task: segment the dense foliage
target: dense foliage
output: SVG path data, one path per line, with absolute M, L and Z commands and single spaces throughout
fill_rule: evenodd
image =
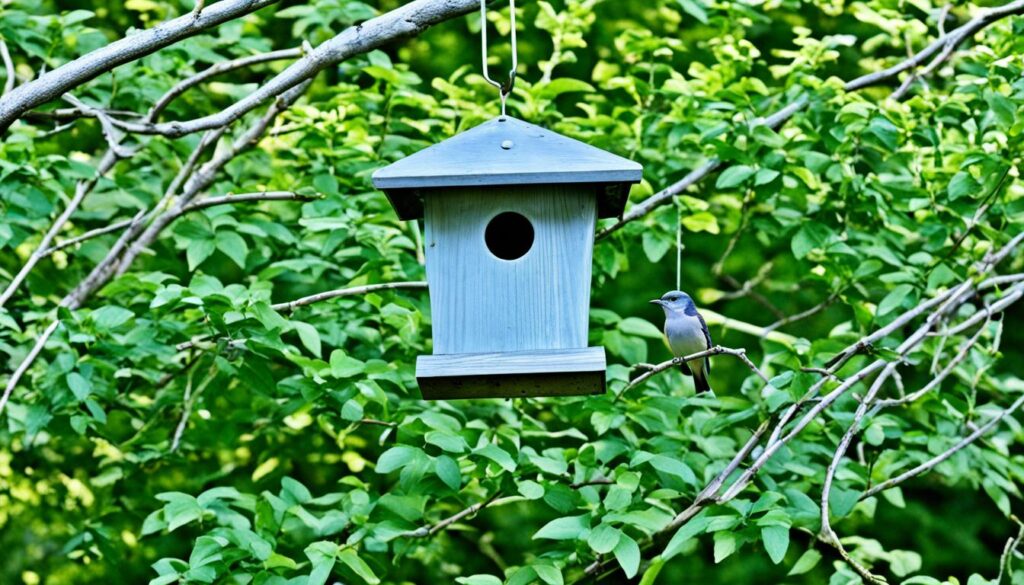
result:
M 519 77 L 508 107 L 513 115 L 642 162 L 646 179 L 630 193 L 633 206 L 712 161 L 718 171 L 632 221 L 604 220 L 595 249 L 591 341 L 608 349 L 608 393 L 597 397 L 424 402 L 413 378 L 415 357 L 430 351 L 430 303 L 423 287 L 382 289 L 292 307 L 275 305 L 333 289 L 424 280 L 419 224 L 400 221 L 368 180 L 374 169 L 491 118 L 498 99 L 479 74 L 478 15 L 461 16 L 325 69 L 310 83 L 226 126 L 177 138 L 118 130 L 109 122 L 189 120 L 221 111 L 345 28 L 398 7 L 399 1 L 310 0 L 273 5 L 122 65 L 23 117 L 0 137 L 0 287 L 7 289 L 79 189 L 87 194 L 50 246 L 116 223 L 116 229 L 45 253 L 0 309 L 0 383 L 19 376 L 0 419 L 0 583 L 372 583 L 557 584 L 580 581 L 858 583 L 873 577 L 908 583 L 1024 583 L 1024 563 L 1015 559 L 1024 464 L 1018 399 L 1024 392 L 1020 243 L 1024 214 L 1024 16 L 994 19 L 941 57 L 861 89 L 843 83 L 904 61 L 986 8 L 922 0 L 784 0 L 773 2 L 538 0 L 518 3 Z M 0 0 L 0 29 L 20 85 L 121 37 L 193 10 L 193 1 Z M 731 354 L 714 357 L 713 394 L 695 396 L 691 381 L 671 367 L 632 385 L 640 364 L 670 358 L 659 337 L 660 315 L 647 301 L 675 287 L 677 227 L 682 225 L 682 284 L 706 311 L 716 343 L 746 350 L 756 369 Z M 220 62 L 293 47 L 293 55 L 225 72 L 185 91 L 151 120 L 143 118 L 173 85 Z M 491 11 L 494 72 L 509 63 L 507 4 Z M 281 193 L 281 197 L 190 208 L 169 219 L 163 211 L 218 196 Z M 878 493 L 871 489 L 951 449 L 950 457 Z M 89 290 L 89 273 L 124 248 L 118 264 Z M 761 119 L 795 103 L 793 118 L 773 129 Z M 727 477 L 713 502 L 703 488 L 725 469 Z M 735 470 L 726 466 L 753 435 L 752 451 Z M 781 418 L 786 440 L 770 443 Z M 1001 263 L 987 262 L 1009 242 Z M 29 352 L 49 332 L 37 358 Z

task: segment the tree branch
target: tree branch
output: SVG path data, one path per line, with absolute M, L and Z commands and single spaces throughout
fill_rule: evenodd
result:
M 52 70 L 0 97 L 0 135 L 4 134 L 11 124 L 29 110 L 59 97 L 70 90 L 120 65 L 136 60 L 168 46 L 226 22 L 253 12 L 276 2 L 278 0 L 223 0 L 209 6 L 199 14 L 187 14 L 121 39 Z
M 364 294 L 381 290 L 400 289 L 412 289 L 427 288 L 427 282 L 423 281 L 401 281 L 403 282 L 381 283 L 327 291 L 300 298 L 295 300 L 271 305 L 274 310 L 281 311 L 292 311 L 299 307 L 334 298 Z
M 947 34 L 942 36 L 913 56 L 884 70 L 861 76 L 844 84 L 844 91 L 853 92 L 894 79 L 902 72 L 918 66 L 940 50 L 951 53 L 974 34 L 995 22 L 1008 16 L 1024 13 L 1024 0 L 1016 0 L 998 8 L 988 10 Z M 627 224 L 650 213 L 687 189 L 726 166 L 719 159 L 711 159 L 677 182 L 635 205 L 616 222 L 596 233 L 596 240 L 603 239 Z M 811 101 L 809 95 L 803 95 L 792 103 L 762 120 L 755 122 L 751 126 L 764 125 L 774 129 L 782 125 Z
M 279 60 L 302 57 L 302 49 L 297 48 L 276 51 L 244 57 L 233 60 L 220 62 L 178 83 L 157 100 L 146 116 L 146 120 L 151 123 L 156 121 L 161 113 L 171 102 L 191 88 L 213 77 L 232 71 L 258 64 Z
M 265 102 L 295 86 L 314 77 L 320 71 L 356 55 L 364 53 L 399 39 L 418 34 L 432 25 L 468 13 L 478 6 L 477 0 L 415 0 L 392 11 L 349 28 L 315 48 L 249 95 L 220 112 L 192 120 L 161 123 L 136 123 L 119 121 L 115 124 L 124 131 L 142 134 L 157 134 L 170 137 L 176 137 L 229 124 Z
M 4 96 L 12 91 L 15 85 L 16 79 L 16 74 L 14 64 L 5 41 L 0 38 L 0 57 L 4 65 L 6 77 L 2 92 L 0 92 L 0 97 Z
M 1017 410 L 1024 402 L 1024 394 L 1016 399 L 1008 408 L 1002 411 L 976 430 L 945 451 L 904 473 L 876 485 L 866 491 L 861 495 L 860 500 L 866 499 L 930 470 L 969 445 L 1001 422 L 1004 418 Z

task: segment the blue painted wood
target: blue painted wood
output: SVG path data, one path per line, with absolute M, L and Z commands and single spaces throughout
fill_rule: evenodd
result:
M 599 217 L 613 217 L 622 213 L 630 185 L 642 179 L 642 166 L 635 162 L 509 116 L 491 120 L 376 171 L 373 175 L 373 184 L 387 193 L 401 219 L 416 219 L 423 214 L 423 199 L 430 196 L 424 190 L 441 188 L 510 185 L 568 184 L 591 185 L 591 193 L 597 193 Z
M 578 185 L 465 188 L 434 194 L 426 199 L 425 230 L 426 267 L 430 291 L 435 354 L 453 354 L 582 348 L 587 347 L 588 319 L 596 202 L 591 190 Z M 512 261 L 496 258 L 487 248 L 483 234 L 490 219 L 505 211 L 517 212 L 530 220 L 534 229 L 534 243 L 527 255 Z

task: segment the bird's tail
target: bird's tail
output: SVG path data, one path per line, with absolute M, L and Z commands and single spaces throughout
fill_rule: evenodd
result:
M 702 393 L 711 391 L 711 388 L 707 380 L 705 371 L 703 368 L 699 369 L 694 368 L 693 377 L 695 385 L 695 389 L 697 393 Z

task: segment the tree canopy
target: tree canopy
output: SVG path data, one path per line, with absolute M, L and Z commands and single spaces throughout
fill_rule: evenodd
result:
M 126 0 L 0 0 L 0 582 L 30 585 L 115 582 L 321 585 L 325 583 L 559 584 L 592 582 L 691 583 L 1023 583 L 1022 538 L 1024 359 L 1024 258 L 1024 0 L 1003 4 L 909 0 L 651 1 L 521 0 L 517 3 L 518 69 L 508 113 L 644 164 L 623 216 L 599 221 L 594 250 L 590 342 L 608 351 L 607 393 L 585 397 L 431 402 L 422 400 L 414 377 L 416 355 L 431 353 L 431 319 L 420 222 L 401 222 L 369 177 L 378 168 L 495 117 L 499 97 L 481 75 L 478 0 Z M 716 343 L 711 393 L 697 394 L 661 341 L 661 311 L 648 303 L 677 284 L 699 304 Z M 498 0 L 489 7 L 491 71 L 505 71 L 511 61 L 509 4 Z

